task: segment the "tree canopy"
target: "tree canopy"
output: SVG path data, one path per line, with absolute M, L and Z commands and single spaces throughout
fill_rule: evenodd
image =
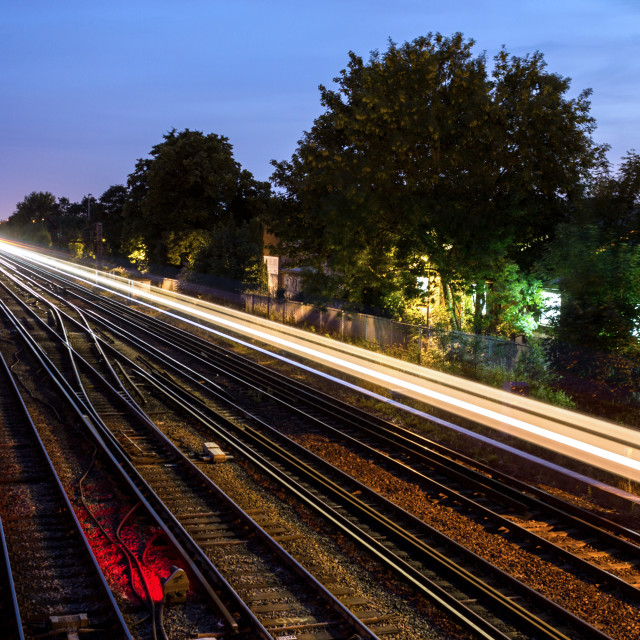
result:
M 128 198 L 123 211 L 125 233 L 135 242 L 144 244 L 151 260 L 159 264 L 174 264 L 178 266 L 186 262 L 196 246 L 189 239 L 197 241 L 198 232 L 207 233 L 215 224 L 233 219 L 241 224 L 256 216 L 261 210 L 269 196 L 269 183 L 258 182 L 234 160 L 231 145 L 226 137 L 187 129 L 177 133 L 175 129 L 164 136 L 164 141 L 153 147 L 148 158 L 138 160 L 134 171 L 128 177 Z
M 640 155 L 630 151 L 625 157 L 615 175 L 608 164 L 604 164 L 601 171 L 595 175 L 590 188 L 589 198 L 574 213 L 571 220 L 560 225 L 556 238 L 548 247 L 543 264 L 548 279 L 555 279 L 562 301 L 555 325 L 555 335 L 562 342 L 591 349 L 621 353 L 639 350 L 636 336 L 640 329 Z
M 59 211 L 59 207 L 55 197 L 51 192 L 33 191 L 26 196 L 22 201 L 16 204 L 16 209 L 3 226 L 3 232 L 17 239 L 28 241 L 43 245 L 51 245 L 51 231 L 55 218 Z
M 56 197 L 51 192 L 37 192 L 33 191 L 24 198 L 21 202 L 17 203 L 15 212 L 9 218 L 12 224 L 19 225 L 27 225 L 45 221 L 55 213 L 57 209 Z
M 435 269 L 448 290 L 486 280 L 512 262 L 527 270 L 540 254 L 540 247 L 570 210 L 590 168 L 602 152 L 591 140 L 595 120 L 589 115 L 589 90 L 568 99 L 570 80 L 546 71 L 543 55 L 511 56 L 504 50 L 497 55 L 490 75 L 484 55 L 473 55 L 473 42 L 456 33 L 453 37 L 431 34 L 400 45 L 390 42 L 386 53 L 373 52 L 367 62 L 351 51 L 347 67 L 334 79 L 336 90 L 320 86 L 321 103 L 325 110 L 301 139 L 292 159 L 274 163 L 273 182 L 282 190 L 281 203 L 268 222 L 287 252 L 303 264 L 329 294 L 339 294 L 357 303 L 373 305 L 399 313 L 398 291 L 406 298 L 418 294 L 417 279 Z

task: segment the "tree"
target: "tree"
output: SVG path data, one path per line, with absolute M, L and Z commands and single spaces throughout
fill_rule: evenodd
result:
M 51 217 L 57 212 L 57 205 L 55 196 L 49 192 L 38 192 L 34 191 L 29 194 L 20 202 L 16 204 L 16 209 L 9 219 L 11 226 L 18 227 L 26 227 L 40 222 L 44 222 Z
M 178 132 L 174 129 L 164 136 L 164 141 L 151 149 L 150 158 L 139 160 L 127 183 L 129 196 L 123 211 L 126 236 L 145 246 L 150 259 L 159 264 L 172 264 L 179 266 L 186 264 L 197 247 L 198 233 L 206 234 L 216 224 L 234 219 L 240 225 L 259 214 L 269 197 L 269 184 L 257 181 L 233 159 L 232 148 L 226 137 L 189 130 Z
M 189 270 L 189 280 L 199 282 L 212 283 L 234 291 L 263 291 L 267 284 L 266 268 L 263 261 L 263 226 L 255 217 L 253 220 L 239 224 L 235 222 L 219 222 L 206 237 L 200 236 L 200 245 L 194 253 Z
M 537 329 L 539 316 L 543 306 L 542 291 L 542 282 L 535 277 L 522 274 L 515 263 L 506 263 L 502 270 L 495 275 L 495 279 L 489 283 L 486 301 L 489 310 L 482 319 L 486 326 L 475 327 L 476 331 L 509 336 L 520 334 L 530 335 Z
M 108 188 L 101 196 L 99 201 L 97 214 L 103 225 L 103 234 L 108 248 L 111 253 L 117 255 L 121 253 L 123 238 L 123 214 L 128 195 L 127 188 L 122 185 L 115 185 Z
M 47 246 L 51 245 L 51 235 L 50 230 L 54 228 L 58 207 L 55 196 L 49 192 L 34 192 L 29 193 L 21 202 L 16 204 L 16 209 L 3 226 L 3 231 L 14 238 Z
M 549 247 L 542 265 L 548 278 L 556 279 L 562 302 L 555 325 L 555 336 L 561 342 L 575 346 L 615 353 L 622 353 L 639 350 L 637 334 L 640 326 L 640 156 L 630 151 L 623 160 L 616 176 L 606 162 L 591 184 L 590 197 L 574 214 L 573 218 L 559 227 L 555 240 Z
M 640 243 L 640 155 L 633 150 L 628 152 L 622 159 L 617 174 L 613 173 L 610 163 L 605 161 L 594 174 L 586 207 L 580 212 L 584 221 L 588 221 L 603 229 L 613 237 L 621 239 L 634 244 Z
M 495 59 L 493 77 L 489 76 L 484 55 L 473 56 L 473 43 L 456 34 L 450 38 L 431 34 L 400 46 L 391 42 L 384 55 L 373 51 L 367 63 L 351 51 L 347 67 L 336 79 L 336 91 L 320 85 L 321 103 L 325 109 L 301 140 L 290 161 L 274 162 L 273 182 L 284 191 L 278 211 L 269 220 L 269 225 L 282 241 L 283 249 L 298 260 L 329 295 L 339 294 L 356 303 L 380 306 L 397 315 L 403 306 L 396 303 L 399 292 L 405 299 L 420 294 L 416 280 L 432 267 L 439 272 L 448 301 L 475 282 L 478 295 L 484 295 L 482 284 L 511 262 L 528 269 L 539 252 L 539 247 L 570 208 L 590 167 L 601 152 L 589 137 L 595 124 L 589 114 L 588 91 L 568 100 L 569 80 L 546 72 L 542 54 L 517 58 L 502 51 Z

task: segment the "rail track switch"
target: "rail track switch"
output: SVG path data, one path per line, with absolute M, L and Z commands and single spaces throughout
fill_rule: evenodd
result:
M 227 460 L 227 456 L 218 445 L 214 442 L 205 442 L 203 445 L 203 454 L 208 457 L 214 462 L 224 462 Z
M 171 569 L 172 573 L 163 581 L 163 593 L 166 604 L 172 604 L 185 602 L 187 593 L 189 589 L 189 581 L 186 572 L 181 568 L 173 566 Z
M 50 616 L 50 622 L 52 631 L 65 631 L 67 635 L 67 640 L 79 640 L 79 630 L 85 628 L 89 627 L 89 620 L 87 614 L 82 613 L 80 614 L 57 616 Z

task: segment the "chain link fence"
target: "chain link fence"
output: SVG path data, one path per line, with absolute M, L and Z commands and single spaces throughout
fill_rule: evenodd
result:
M 512 370 L 520 356 L 528 347 L 526 343 L 501 338 L 444 330 L 432 327 L 399 322 L 386 318 L 332 308 L 319 309 L 311 305 L 286 299 L 278 299 L 255 294 L 243 294 L 244 308 L 247 312 L 284 323 L 309 327 L 321 333 L 329 334 L 338 339 L 354 343 L 363 342 L 369 347 L 398 355 L 399 351 L 405 351 L 409 358 L 418 362 L 436 357 L 447 361 L 476 366 L 501 367 L 508 371 Z

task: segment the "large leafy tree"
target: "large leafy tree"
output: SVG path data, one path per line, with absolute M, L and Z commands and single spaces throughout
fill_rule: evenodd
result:
M 21 202 L 17 203 L 16 208 L 3 227 L 3 231 L 13 237 L 35 243 L 48 245 L 52 242 L 50 230 L 55 226 L 55 222 L 59 209 L 55 196 L 49 192 L 38 192 L 34 191 L 27 195 Z
M 219 286 L 229 290 L 242 291 L 262 292 L 266 289 L 267 279 L 266 268 L 263 261 L 263 228 L 260 221 L 255 218 L 251 221 L 242 223 L 232 222 L 221 222 L 216 224 L 208 236 L 200 238 L 201 246 L 194 253 L 190 263 L 189 280 Z
M 558 340 L 567 345 L 617 353 L 640 353 L 637 334 L 640 329 L 640 155 L 630 151 L 623 159 L 618 171 L 615 175 L 607 163 L 591 184 L 590 198 L 574 214 L 571 220 L 561 225 L 555 239 L 548 248 L 543 263 L 547 277 L 555 279 L 561 296 L 561 304 L 555 324 L 555 333 Z
M 270 195 L 268 183 L 258 182 L 234 160 L 231 145 L 226 137 L 187 129 L 180 132 L 173 130 L 164 136 L 164 141 L 151 149 L 150 158 L 138 160 L 134 171 L 128 178 L 129 197 L 123 211 L 125 232 L 132 242 L 144 245 L 151 261 L 161 264 L 186 264 L 190 256 L 198 247 L 198 233 L 206 234 L 216 223 L 233 219 L 240 223 L 245 222 L 258 214 Z
M 527 269 L 566 211 L 599 152 L 589 137 L 595 124 L 589 114 L 588 91 L 568 99 L 569 80 L 547 72 L 541 54 L 516 58 L 503 51 L 496 57 L 491 76 L 484 55 L 473 55 L 473 42 L 456 33 L 453 37 L 431 34 L 399 46 L 391 42 L 386 53 L 373 52 L 367 62 L 352 52 L 347 66 L 335 80 L 337 89 L 319 88 L 324 111 L 301 140 L 290 161 L 275 162 L 274 183 L 282 189 L 281 202 L 269 224 L 282 240 L 284 250 L 311 268 L 307 271 L 328 294 L 340 294 L 357 303 L 375 305 L 400 315 L 399 291 L 405 299 L 417 293 L 417 277 L 437 270 L 450 298 L 476 281 L 479 296 L 486 280 L 512 263 Z
M 103 234 L 106 241 L 108 250 L 113 254 L 118 255 L 121 253 L 121 247 L 123 240 L 123 215 L 124 209 L 128 196 L 127 188 L 123 185 L 113 185 L 106 190 L 100 197 L 99 202 L 96 208 L 96 218 L 103 223 Z
M 56 198 L 51 192 L 38 192 L 34 191 L 27 195 L 21 202 L 17 203 L 15 211 L 9 218 L 11 225 L 16 227 L 27 226 L 45 221 L 53 216 L 57 213 L 58 209 Z

